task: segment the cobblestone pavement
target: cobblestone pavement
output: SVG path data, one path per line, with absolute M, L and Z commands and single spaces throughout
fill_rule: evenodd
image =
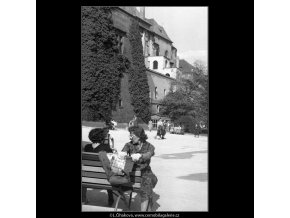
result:
M 152 157 L 151 162 L 152 171 L 158 176 L 158 182 L 154 190 L 154 198 L 155 202 L 153 210 L 156 211 L 208 211 L 208 149 L 207 136 L 194 137 L 192 134 L 178 135 L 167 133 L 164 140 L 155 139 L 156 131 L 145 131 L 148 137 L 148 141 L 155 146 L 155 156 Z M 89 205 L 105 207 L 107 202 L 107 195 L 106 190 L 88 190 Z M 113 137 L 115 141 L 115 147 L 119 152 L 129 140 L 129 132 L 123 129 L 119 129 L 115 130 L 111 130 L 110 133 Z M 140 211 L 140 197 L 134 193 L 131 207 L 133 211 Z M 83 141 L 89 141 L 88 134 L 91 128 L 87 127 L 83 127 L 83 131 L 82 135 Z M 119 208 L 125 210 L 125 207 L 122 201 L 119 204 Z M 96 207 L 96 211 L 101 210 Z

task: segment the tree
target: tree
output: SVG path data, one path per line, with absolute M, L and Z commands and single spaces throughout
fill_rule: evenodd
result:
M 206 69 L 204 65 L 195 65 L 191 79 L 184 79 L 182 78 L 171 84 L 176 87 L 176 91 L 172 88 L 170 89 L 170 93 L 165 97 L 161 103 L 161 107 L 160 111 L 161 115 L 168 116 L 174 121 L 180 122 L 180 120 L 187 120 L 182 118 L 190 116 L 194 119 L 194 122 L 202 122 L 207 124 L 208 110 L 208 89 L 207 74 Z
M 82 6 L 81 11 L 82 30 L 81 35 L 81 66 L 82 84 L 81 82 L 82 96 L 82 119 L 90 121 L 103 120 L 107 122 L 112 119 L 112 111 L 116 105 L 120 95 L 121 79 L 129 66 L 129 60 L 119 53 L 117 45 L 117 38 L 111 18 L 111 7 L 86 6 Z
M 128 37 L 130 42 L 131 48 L 132 57 L 131 66 L 129 70 L 129 90 L 131 98 L 131 103 L 133 107 L 134 112 L 138 118 L 141 118 L 146 124 L 150 119 L 150 107 L 149 88 L 145 65 L 144 61 L 143 50 L 140 31 L 138 22 L 135 20 L 133 20 L 129 30 L 129 35 Z

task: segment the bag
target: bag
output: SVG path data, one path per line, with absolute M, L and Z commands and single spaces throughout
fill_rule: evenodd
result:
M 125 172 L 128 176 L 131 171 L 132 171 L 134 163 L 131 157 L 126 155 L 121 155 L 117 153 L 116 153 L 112 155 L 110 163 L 111 168 L 112 172 L 116 175 L 124 175 Z
M 132 184 L 130 180 L 130 174 L 128 173 L 132 172 L 133 167 L 134 163 L 131 157 L 126 155 L 123 155 L 115 153 L 116 154 L 111 154 L 111 169 L 113 173 L 113 174 L 108 180 L 112 186 L 120 186 L 118 185 L 127 186 L 132 186 Z
M 125 174 L 126 175 L 120 176 L 122 175 L 114 175 L 110 177 L 108 181 L 109 181 L 112 186 L 120 186 L 118 185 L 127 186 L 132 186 L 132 184 L 130 180 L 130 177 Z

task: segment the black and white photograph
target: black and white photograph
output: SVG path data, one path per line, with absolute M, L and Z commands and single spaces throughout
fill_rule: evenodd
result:
M 208 7 L 204 6 L 177 7 L 89 6 L 81 6 L 81 116 L 82 122 L 81 169 L 81 198 L 82 212 L 116 211 L 131 212 L 150 212 L 183 211 L 208 212 L 208 137 L 209 133 L 208 86 Z

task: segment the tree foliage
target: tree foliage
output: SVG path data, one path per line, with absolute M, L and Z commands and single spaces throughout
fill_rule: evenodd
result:
M 81 85 L 82 93 L 82 119 L 89 121 L 103 120 L 106 121 L 110 120 L 112 116 L 112 110 L 115 108 L 120 95 L 121 79 L 123 75 L 126 71 L 129 65 L 128 59 L 118 53 L 117 38 L 111 19 L 111 7 L 86 6 L 82 6 L 81 11 L 81 20 L 82 24 L 81 39 L 81 69 L 82 81 Z
M 129 90 L 132 104 L 134 112 L 138 118 L 141 118 L 146 124 L 150 119 L 150 107 L 149 88 L 148 81 L 146 73 L 146 69 L 144 61 L 143 50 L 140 31 L 138 22 L 134 20 L 131 25 L 129 31 L 129 41 L 130 41 L 132 57 L 131 66 L 129 70 Z
M 207 70 L 204 65 L 194 65 L 194 69 L 192 74 L 192 78 L 188 79 L 182 78 L 171 84 L 176 87 L 176 92 L 172 87 L 169 94 L 165 97 L 161 103 L 160 113 L 165 116 L 169 116 L 173 121 L 180 122 L 181 118 L 191 116 L 194 120 L 194 122 L 202 122 L 207 125 L 208 113 L 208 81 Z

